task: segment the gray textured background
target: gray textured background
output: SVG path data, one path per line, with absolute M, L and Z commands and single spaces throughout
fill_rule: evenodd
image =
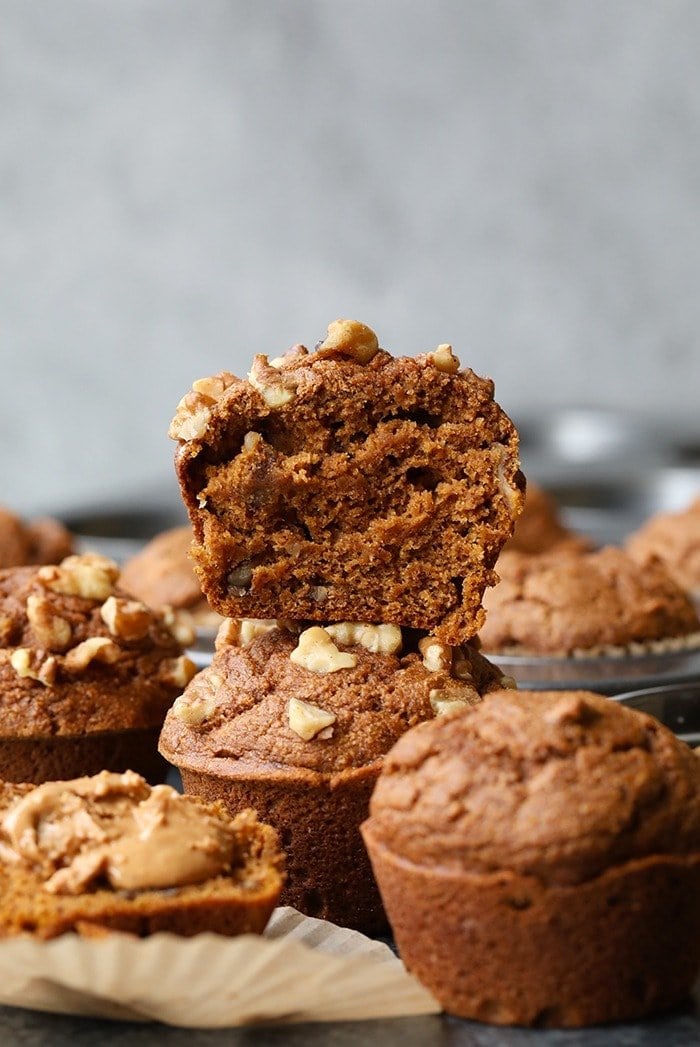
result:
M 57 509 L 114 494 L 142 498 L 149 484 L 172 485 L 171 446 L 164 434 L 174 407 L 193 379 L 225 367 L 241 373 L 256 350 L 276 354 L 297 340 L 312 345 L 337 315 L 355 316 L 373 325 L 387 349 L 411 354 L 451 340 L 464 362 L 496 379 L 498 398 L 516 416 L 558 405 L 601 404 L 695 424 L 700 376 L 700 135 L 700 4 L 691 0 L 470 0 L 44 0 L 0 0 L 0 269 L 2 498 L 21 510 Z

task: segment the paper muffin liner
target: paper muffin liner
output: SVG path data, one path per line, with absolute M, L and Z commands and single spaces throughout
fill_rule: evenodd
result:
M 300 914 L 286 906 L 276 910 L 263 936 L 250 935 L 228 938 L 207 933 L 189 939 L 162 933 L 143 939 L 113 932 L 99 938 L 83 938 L 71 933 L 43 943 L 27 936 L 0 941 L 0 1000 L 2 1004 L 46 1011 L 127 1021 L 153 1021 L 194 1028 L 216 1028 L 262 1023 L 358 1020 L 439 1013 L 440 1005 L 408 972 L 386 944 L 370 940 L 360 933 Z

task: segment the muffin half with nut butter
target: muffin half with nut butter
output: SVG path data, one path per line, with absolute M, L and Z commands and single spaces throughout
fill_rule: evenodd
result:
M 359 831 L 385 754 L 409 727 L 452 709 L 478 702 L 485 692 L 504 686 L 504 677 L 471 645 L 451 649 L 428 636 L 387 624 L 343 623 L 320 626 L 256 620 L 226 620 L 220 628 L 213 662 L 194 679 L 169 711 L 160 739 L 160 752 L 180 770 L 186 791 L 211 801 L 221 800 L 232 813 L 250 806 L 278 830 L 287 859 L 288 880 L 281 900 L 303 912 L 370 933 L 385 929 L 385 916 Z
M 157 752 L 157 737 L 168 707 L 195 674 L 194 664 L 182 653 L 192 633 L 181 629 L 173 614 L 165 616 L 132 599 L 118 587 L 119 570 L 115 562 L 94 554 L 64 558 L 60 565 L 12 568 L 0 571 L 0 779 L 12 782 L 41 782 L 92 774 L 104 769 L 114 771 L 135 770 L 151 780 L 162 779 L 166 767 Z

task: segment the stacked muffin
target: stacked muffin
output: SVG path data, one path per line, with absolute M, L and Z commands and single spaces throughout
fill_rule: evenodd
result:
M 251 804 L 280 830 L 288 858 L 289 878 L 284 900 L 309 913 L 368 930 L 378 929 L 385 919 L 358 831 L 385 753 L 410 726 L 455 706 L 467 706 L 504 683 L 502 675 L 480 656 L 473 640 L 484 618 L 481 603 L 485 587 L 495 581 L 494 564 L 522 506 L 523 478 L 519 471 L 515 428 L 493 399 L 493 384 L 464 369 L 446 344 L 416 358 L 395 358 L 380 348 L 374 331 L 354 321 L 336 321 L 314 354 L 299 345 L 279 359 L 257 356 L 246 381 L 225 373 L 197 382 L 180 404 L 170 434 L 180 442 L 175 464 L 194 533 L 193 558 L 202 587 L 214 611 L 226 616 L 212 664 L 195 678 L 169 713 L 161 737 L 161 753 L 180 768 L 186 790 L 225 801 L 232 811 Z

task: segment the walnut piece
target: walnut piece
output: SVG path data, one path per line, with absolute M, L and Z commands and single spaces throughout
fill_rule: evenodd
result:
M 402 634 L 399 626 L 388 624 L 382 624 L 374 625 L 362 622 L 357 623 L 347 622 L 324 626 L 326 632 L 333 640 L 346 646 L 361 645 L 371 652 L 388 655 L 397 653 L 402 648 Z
M 318 346 L 317 355 L 323 357 L 335 355 L 340 355 L 352 358 L 358 363 L 363 364 L 367 363 L 379 352 L 379 345 L 377 336 L 371 328 L 357 321 L 346 319 L 338 319 L 329 324 L 325 340 Z
M 297 647 L 290 653 L 290 661 L 312 672 L 324 674 L 355 667 L 357 663 L 356 655 L 340 651 L 335 645 L 326 629 L 318 626 L 314 626 L 305 630 L 300 634 Z
M 105 601 L 100 610 L 101 617 L 107 626 L 111 634 L 126 641 L 139 640 L 148 635 L 153 618 L 152 612 L 140 601 L 118 598 L 112 595 Z
M 436 369 L 442 372 L 452 374 L 457 373 L 460 369 L 460 362 L 453 352 L 452 345 L 445 343 L 438 345 L 437 349 L 428 354 L 428 358 Z
M 421 639 L 418 644 L 419 650 L 423 658 L 423 664 L 429 672 L 449 672 L 452 666 L 453 654 L 452 648 L 439 642 L 432 637 L 428 636 Z
M 478 703 L 481 699 L 477 691 L 472 687 L 454 688 L 434 689 L 429 692 L 429 701 L 437 717 L 458 708 L 464 708 Z
M 162 662 L 159 668 L 158 676 L 161 681 L 166 684 L 181 688 L 185 688 L 197 672 L 197 668 L 193 661 L 183 654 L 177 658 L 167 659 Z
M 66 654 L 63 665 L 68 673 L 79 673 L 85 670 L 93 660 L 108 664 L 112 664 L 118 660 L 121 654 L 121 650 L 113 641 L 106 637 L 90 637 L 80 643 Z
M 88 553 L 81 555 L 72 555 L 63 560 L 59 566 L 42 566 L 37 573 L 37 578 L 45 587 L 62 594 L 76 596 L 86 599 L 104 601 L 112 594 L 114 584 L 119 576 L 119 568 L 115 562 L 101 555 Z
M 169 437 L 176 440 L 191 441 L 200 440 L 205 434 L 211 418 L 211 408 L 230 386 L 239 379 L 225 370 L 213 376 L 197 380 L 193 383 L 192 390 L 181 399 L 168 431 Z
M 38 645 L 49 650 L 62 651 L 70 645 L 72 634 L 70 623 L 65 619 L 54 613 L 52 604 L 46 597 L 31 593 L 27 600 L 27 617 Z
M 168 629 L 173 637 L 181 647 L 188 647 L 192 645 L 196 638 L 196 631 L 188 618 L 183 614 L 174 610 L 171 606 L 167 605 L 162 608 L 161 615 L 163 623 Z
M 286 374 L 276 367 L 271 366 L 266 355 L 258 354 L 254 359 L 251 369 L 247 376 L 250 385 L 258 391 L 268 406 L 273 408 L 282 406 L 293 400 L 296 394 L 296 380 L 293 375 Z
M 173 704 L 171 711 L 173 715 L 189 726 L 199 726 L 214 713 L 217 705 L 217 693 L 223 682 L 222 678 L 216 674 L 204 672 L 187 692 L 179 696 Z
M 292 697 L 288 704 L 288 721 L 291 730 L 306 741 L 318 736 L 323 733 L 325 739 L 332 736 L 332 729 L 330 734 L 326 733 L 336 721 L 336 715 L 313 704 Z

